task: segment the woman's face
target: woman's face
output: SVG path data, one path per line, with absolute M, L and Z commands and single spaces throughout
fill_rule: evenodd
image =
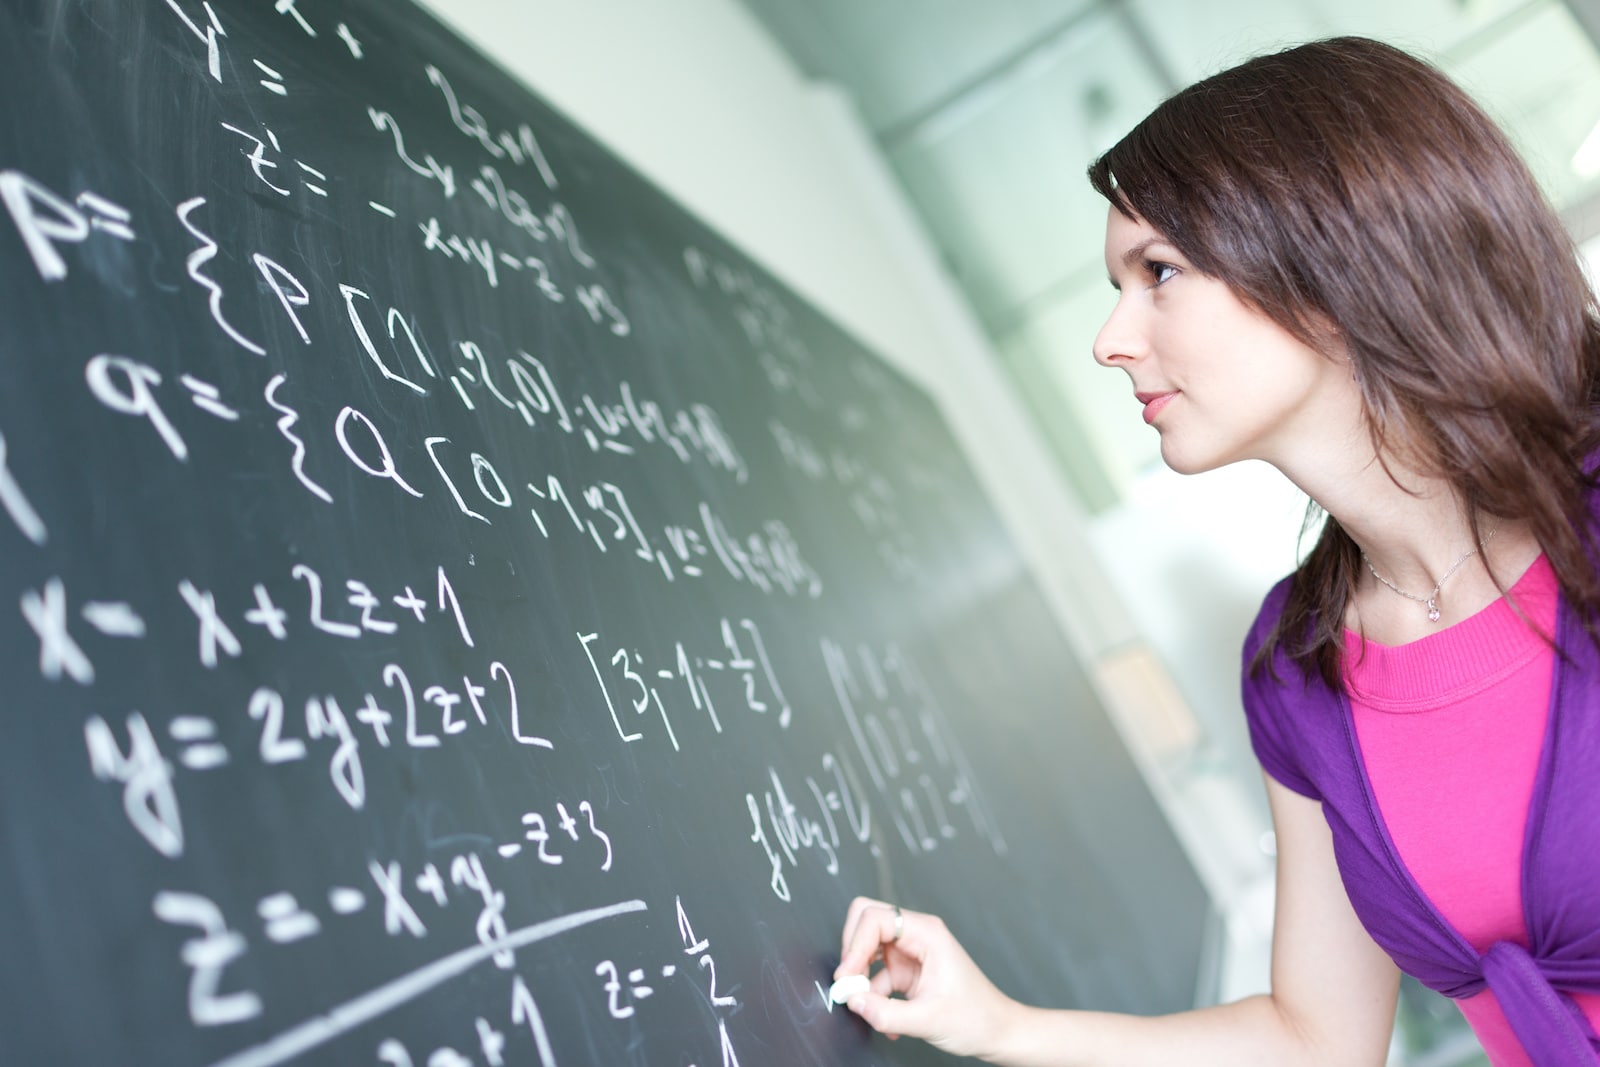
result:
M 1328 357 L 1307 346 L 1262 313 L 1242 302 L 1225 282 L 1199 273 L 1162 235 L 1142 219 L 1128 219 L 1113 207 L 1108 214 L 1104 259 L 1119 300 L 1094 342 L 1094 357 L 1101 365 L 1126 370 L 1145 420 L 1160 433 L 1163 461 L 1179 473 L 1196 473 L 1245 459 L 1261 459 L 1287 470 L 1334 434 L 1348 433 L 1350 412 L 1359 410 L 1359 393 L 1345 361 Z

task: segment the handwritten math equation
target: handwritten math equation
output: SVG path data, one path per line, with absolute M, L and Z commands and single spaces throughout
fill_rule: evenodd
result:
M 728 259 L 671 238 L 670 272 L 696 310 L 665 306 L 638 277 L 635 241 L 593 198 L 594 176 L 561 154 L 561 129 L 539 118 L 505 120 L 475 71 L 448 73 L 331 1 L 148 0 L 120 58 L 158 72 L 201 117 L 181 127 L 206 169 L 158 189 L 160 168 L 61 166 L 23 154 L 0 154 L 0 279 L 83 322 L 55 351 L 0 351 L 10 365 L 49 366 L 50 395 L 0 397 L 0 666 L 5 715 L 71 742 L 62 788 L 87 801 L 134 870 L 99 891 L 135 893 L 162 966 L 146 982 L 193 1034 L 229 1039 L 214 1067 L 262 1067 L 324 1056 L 389 1067 L 580 1063 L 597 1048 L 638 1051 L 659 1028 L 692 1036 L 670 1067 L 739 1067 L 740 1014 L 766 978 L 732 949 L 747 935 L 701 885 L 666 882 L 645 847 L 700 848 L 689 829 L 666 830 L 632 771 L 705 776 L 734 830 L 706 845 L 705 882 L 775 907 L 839 896 L 882 862 L 886 845 L 923 857 L 971 840 L 1003 855 L 1006 838 L 954 733 L 913 659 L 896 643 L 845 638 L 853 590 L 829 568 L 834 540 L 846 540 L 907 595 L 933 581 L 913 498 L 947 491 L 920 456 L 874 457 L 861 440 L 897 417 L 892 384 L 864 365 L 831 393 L 786 297 Z M 719 382 L 658 365 L 702 356 L 675 348 L 679 314 L 728 320 L 733 368 L 779 400 L 774 410 L 728 399 Z M 339 964 L 367 983 L 301 1018 L 275 977 Z M 210 854 L 225 817 L 297 860 L 229 872 Z M 475 989 L 473 1007 L 437 1033 L 407 1029 L 405 1009 L 451 984 Z M 175 344 L 137 322 L 144 296 L 189 323 Z M 806 978 L 784 1008 L 812 1019 L 834 1007 Z M 335 150 L 305 119 L 309 105 L 346 140 Z M 34 416 L 33 404 L 63 406 L 61 438 Z M 334 74 L 360 93 L 319 94 Z M 100 493 L 101 469 L 134 472 Z M 81 19 L 62 38 L 108 31 Z

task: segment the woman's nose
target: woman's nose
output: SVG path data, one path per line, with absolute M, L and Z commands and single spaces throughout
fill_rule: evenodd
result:
M 1122 366 L 1137 359 L 1144 354 L 1145 345 L 1136 321 L 1137 316 L 1119 299 L 1095 338 L 1092 354 L 1098 364 L 1108 367 Z

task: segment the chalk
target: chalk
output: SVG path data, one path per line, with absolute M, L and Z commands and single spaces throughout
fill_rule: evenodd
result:
M 829 989 L 829 999 L 836 1004 L 843 1004 L 857 994 L 866 992 L 870 987 L 870 980 L 866 974 L 849 974 L 835 981 Z

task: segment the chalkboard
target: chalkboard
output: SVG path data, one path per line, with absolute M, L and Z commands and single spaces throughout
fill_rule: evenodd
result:
M 1192 1003 L 1209 902 L 931 401 L 437 22 L 397 0 L 0 0 L 0 777 L 0 1062 L 15 1064 L 725 1065 L 932 1063 L 942 1054 L 878 1038 L 824 998 L 848 899 L 865 892 L 944 914 L 1003 988 L 1039 1003 L 1165 1012 Z

